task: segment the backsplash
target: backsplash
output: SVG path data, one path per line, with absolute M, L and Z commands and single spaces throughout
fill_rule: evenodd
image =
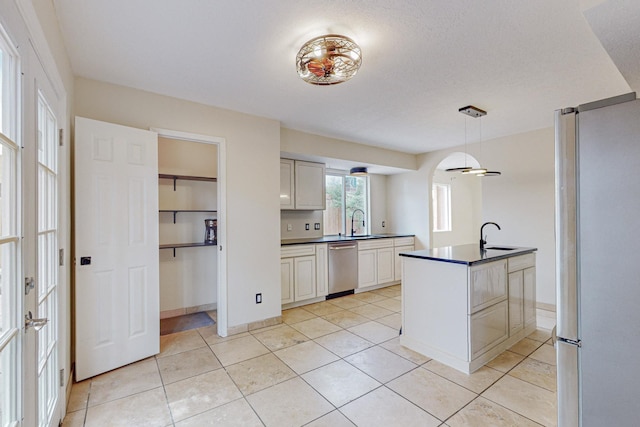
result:
M 319 210 L 317 211 L 281 211 L 281 222 L 280 226 L 281 234 L 281 239 L 295 239 L 300 238 L 323 237 L 323 211 Z M 319 224 L 320 230 L 315 230 L 314 228 L 315 224 Z M 309 230 L 304 229 L 307 223 L 309 226 Z

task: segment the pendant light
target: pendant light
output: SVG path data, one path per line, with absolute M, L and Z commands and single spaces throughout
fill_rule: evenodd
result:
M 451 172 L 460 172 L 463 174 L 467 174 L 479 176 L 497 176 L 502 174 L 498 171 L 490 171 L 481 166 L 477 168 L 470 167 L 466 165 L 467 147 L 467 120 L 465 117 L 465 166 L 463 167 L 449 168 L 444 171 Z M 458 111 L 473 118 L 480 118 L 486 115 L 487 112 L 474 106 L 469 105 L 461 108 Z M 480 139 L 479 143 L 480 149 L 480 160 L 482 160 L 482 136 L 481 119 L 480 121 Z

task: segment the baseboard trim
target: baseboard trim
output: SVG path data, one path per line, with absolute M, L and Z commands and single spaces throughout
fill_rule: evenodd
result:
M 217 310 L 217 303 L 210 303 L 212 304 L 207 304 L 189 307 L 167 310 L 160 312 L 160 319 L 164 319 L 174 317 L 200 312 L 207 311 L 212 311 Z
M 536 308 L 539 309 L 554 312 L 556 312 L 556 306 L 555 304 L 551 304 L 539 302 L 536 303 Z

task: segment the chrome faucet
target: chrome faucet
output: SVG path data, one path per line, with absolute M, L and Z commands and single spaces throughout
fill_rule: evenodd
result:
M 363 210 L 359 209 L 355 209 L 352 214 L 351 223 L 351 236 L 353 237 L 355 233 L 354 222 L 354 217 L 356 212 L 359 211 L 362 213 L 363 218 L 362 223 L 363 228 L 365 224 L 364 218 L 365 214 L 365 213 Z
M 490 224 L 495 226 L 499 229 L 497 230 L 501 230 L 500 226 L 497 223 L 493 222 L 486 222 L 481 226 L 480 233 L 480 249 L 481 251 L 485 249 L 484 246 L 487 242 L 486 241 L 486 234 L 483 239 L 483 230 L 485 226 Z

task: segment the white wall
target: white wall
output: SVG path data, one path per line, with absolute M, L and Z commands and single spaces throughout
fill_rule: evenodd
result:
M 534 247 L 538 248 L 537 257 L 537 302 L 555 305 L 555 282 L 554 195 L 555 191 L 554 176 L 554 132 L 553 127 L 535 131 L 482 142 L 482 166 L 503 172 L 501 176 L 482 178 L 482 210 L 481 221 L 495 221 L 502 227 L 502 231 L 490 230 L 489 243 Z M 390 222 L 393 232 L 404 233 L 416 233 L 416 249 L 432 247 L 433 241 L 430 235 L 430 190 L 433 173 L 438 163 L 460 147 L 433 152 L 418 156 L 419 171 L 389 176 L 387 190 Z M 477 151 L 477 144 L 470 144 L 469 150 Z
M 371 174 L 369 176 L 369 187 L 370 210 L 369 214 L 370 226 L 370 230 L 371 234 L 379 234 L 389 232 L 390 226 L 388 225 L 387 212 L 388 201 L 387 200 L 387 176 L 383 175 Z M 385 226 L 381 225 L 384 221 Z
M 415 156 L 397 151 L 359 144 L 354 142 L 336 139 L 285 128 L 281 128 L 281 152 L 290 153 L 354 161 L 363 164 L 371 164 L 413 170 L 417 168 Z
M 151 93 L 77 77 L 75 84 L 75 98 L 76 114 L 85 117 L 145 129 L 153 127 L 225 138 L 227 146 L 226 156 L 227 160 L 227 226 L 228 326 L 231 327 L 278 316 L 281 312 L 279 264 L 280 241 L 279 230 L 273 225 L 279 222 L 279 181 L 280 129 L 279 122 Z M 255 293 L 263 293 L 263 304 L 255 304 Z
M 483 144 L 483 156 L 491 162 L 487 165 L 502 172 L 502 176 L 488 178 L 483 181 L 483 221 L 495 221 L 502 227 L 501 231 L 491 231 L 488 239 L 490 243 L 537 247 L 537 302 L 555 305 L 555 167 L 554 128 L 548 128 L 541 130 L 493 140 L 488 144 Z

